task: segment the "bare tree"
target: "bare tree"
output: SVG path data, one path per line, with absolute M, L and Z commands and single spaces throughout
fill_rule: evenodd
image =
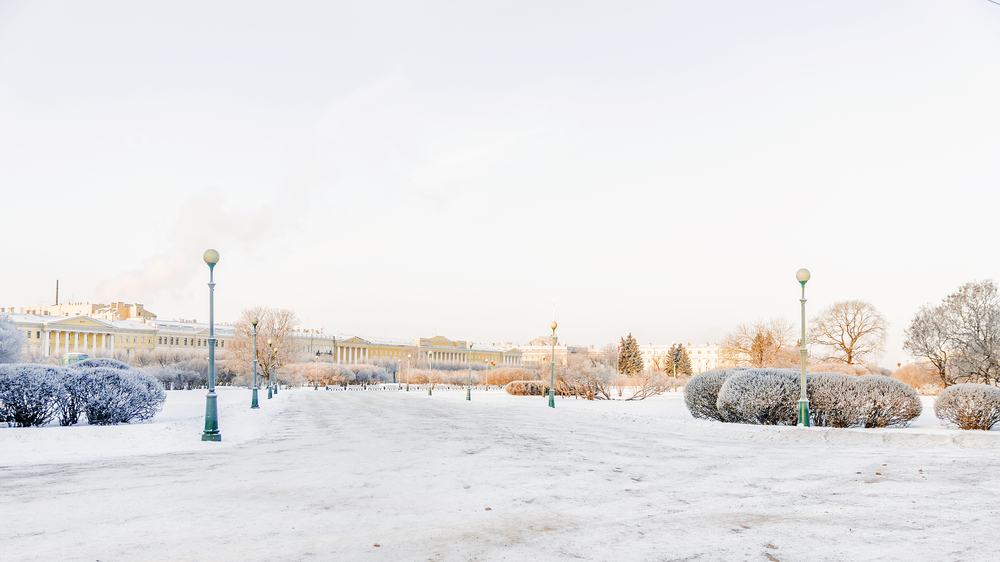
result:
M 985 281 L 966 283 L 935 307 L 923 306 L 907 330 L 904 346 L 912 355 L 926 359 L 934 365 L 943 383 L 947 386 L 963 382 L 978 382 L 989 384 L 1000 382 L 1000 297 L 995 283 L 989 279 Z
M 291 333 L 297 328 L 299 321 L 293 311 L 286 309 L 274 309 L 262 306 L 256 306 L 242 311 L 239 320 L 235 323 L 236 337 L 227 346 L 234 369 L 244 373 L 251 371 L 255 354 L 252 318 L 258 318 L 256 355 L 258 362 L 259 373 L 270 382 L 270 374 L 282 365 L 296 362 L 297 351 Z M 272 345 L 267 345 L 270 340 Z
M 783 318 L 775 318 L 768 321 L 758 320 L 752 323 L 739 324 L 734 331 L 726 335 L 719 348 L 720 359 L 723 364 L 734 367 L 750 367 L 761 368 L 787 364 L 792 348 L 794 329 L 791 323 Z
M 889 323 L 870 302 L 859 300 L 849 300 L 834 303 L 812 320 L 809 332 L 809 341 L 830 350 L 823 360 L 842 362 L 849 365 L 858 364 L 866 365 L 877 358 L 884 350 Z
M 903 348 L 915 357 L 926 359 L 934 368 L 938 377 L 945 386 L 950 386 L 956 382 L 950 372 L 950 353 L 954 346 L 950 336 L 951 330 L 946 326 L 950 323 L 941 310 L 943 306 L 933 307 L 926 305 L 920 308 L 909 327 L 904 330 L 904 343 Z

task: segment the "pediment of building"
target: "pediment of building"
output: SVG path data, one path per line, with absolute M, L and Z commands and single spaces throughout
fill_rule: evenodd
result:
M 50 329 L 55 328 L 65 329 L 80 328 L 92 328 L 113 329 L 113 325 L 109 322 L 85 316 L 75 316 L 45 323 Z

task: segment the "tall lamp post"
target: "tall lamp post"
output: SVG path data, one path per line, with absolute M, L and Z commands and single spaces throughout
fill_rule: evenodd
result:
M 318 390 L 318 375 L 319 373 L 318 364 L 320 356 L 318 350 L 315 357 L 315 361 L 316 367 L 315 366 L 314 385 L 314 390 Z
M 468 362 L 468 377 L 467 396 L 467 400 L 471 402 L 471 352 L 473 344 L 472 342 L 469 342 L 469 354 L 467 358 Z
M 555 354 L 554 356 L 556 339 L 555 332 L 558 325 L 556 321 L 553 320 L 550 326 L 552 330 L 552 351 L 550 380 L 549 403 L 549 407 L 553 408 L 555 407 L 554 394 L 554 376 Z
M 276 347 L 273 352 L 272 369 L 274 384 L 274 395 L 278 394 L 279 386 L 277 376 L 277 372 L 276 363 L 279 352 Z
M 806 342 L 805 287 L 807 282 L 810 278 L 810 273 L 807 269 L 803 268 L 797 271 L 796 278 L 800 283 L 802 288 L 802 296 L 800 300 L 801 306 L 801 321 L 802 329 L 800 350 L 801 360 L 800 395 L 799 405 L 798 426 L 806 427 L 810 427 L 810 415 L 806 389 L 806 357 L 807 353 Z
M 409 392 L 409 380 L 410 368 L 411 354 L 409 353 L 407 354 L 408 362 L 406 378 L 406 391 Z
M 254 344 L 253 377 L 252 405 L 251 406 L 252 409 L 259 409 L 258 398 L 258 381 L 257 377 L 258 361 L 257 334 L 257 327 L 259 320 L 256 316 L 250 320 L 253 327 Z
M 431 373 L 432 357 L 432 352 L 428 350 L 428 395 L 431 396 L 432 394 Z
M 267 372 L 268 386 L 268 399 L 272 399 L 273 391 L 272 365 L 274 358 L 273 347 L 273 340 L 268 339 L 267 343 L 269 350 L 268 357 L 269 359 Z
M 206 398 L 206 407 L 205 428 L 202 437 L 202 441 L 221 441 L 221 435 L 218 424 L 217 396 L 215 392 L 215 349 L 216 339 L 214 333 L 214 267 L 220 259 L 219 253 L 213 249 L 209 249 L 204 253 L 203 258 L 210 268 L 210 280 L 209 284 L 210 292 L 210 330 L 208 342 L 209 346 L 208 353 L 208 392 Z

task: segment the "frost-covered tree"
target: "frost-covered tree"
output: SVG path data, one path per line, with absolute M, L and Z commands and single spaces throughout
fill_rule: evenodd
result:
M 867 364 L 876 359 L 884 349 L 889 323 L 884 317 L 871 303 L 861 300 L 848 300 L 834 303 L 812 320 L 809 331 L 809 341 L 829 351 L 823 360 L 842 362 L 849 365 L 856 364 Z
M 0 315 L 0 363 L 20 363 L 27 339 L 23 331 L 17 328 L 13 321 L 5 314 Z
M 666 372 L 672 376 L 687 376 L 692 375 L 693 371 L 688 353 L 682 344 L 674 344 L 669 351 L 669 357 Z
M 1000 296 L 993 280 L 965 283 L 954 293 L 948 296 L 937 306 L 924 306 L 918 312 L 905 334 L 904 348 L 916 357 L 924 358 L 934 365 L 945 386 L 966 382 L 978 382 L 988 384 L 1000 383 Z
M 638 344 L 631 334 L 626 337 L 621 339 L 618 364 L 618 372 L 627 376 L 633 376 L 643 371 L 644 367 Z

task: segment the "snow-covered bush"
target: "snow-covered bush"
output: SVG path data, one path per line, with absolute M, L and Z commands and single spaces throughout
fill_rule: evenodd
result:
M 6 314 L 0 314 L 0 364 L 17 363 L 21 361 L 22 354 L 26 344 L 26 336 L 14 323 Z
M 540 381 L 513 381 L 504 386 L 507 393 L 514 395 L 544 395 L 548 393 L 548 385 Z
M 9 425 L 17 427 L 39 426 L 49 422 L 58 410 L 60 396 L 63 390 L 60 374 L 63 369 L 52 366 L 28 364 L 0 364 L 0 418 Z
M 868 428 L 890 427 L 895 426 L 904 427 L 911 421 L 919 416 L 922 410 L 922 406 L 919 395 L 913 387 L 901 381 L 882 375 L 868 375 L 855 378 L 856 397 L 862 409 L 862 426 Z
M 80 369 L 105 368 L 124 370 L 131 370 L 132 368 L 126 363 L 115 359 L 96 357 L 94 358 L 89 358 L 70 365 L 71 368 Z
M 813 373 L 807 375 L 807 396 L 810 408 L 810 421 L 813 426 L 845 428 L 863 425 L 864 417 L 864 408 L 858 397 L 857 377 L 837 372 Z
M 354 373 L 356 382 L 385 382 L 391 380 L 391 375 L 383 368 L 378 366 L 366 364 L 357 364 L 349 367 Z
M 63 388 L 59 398 L 58 409 L 58 420 L 60 425 L 67 426 L 78 423 L 80 416 L 84 411 L 86 403 L 83 382 L 85 375 L 85 371 L 77 369 L 63 369 L 63 375 L 61 380 Z
M 161 408 L 166 396 L 160 384 L 147 374 L 136 370 L 129 370 L 101 367 L 86 370 L 80 381 L 83 394 L 85 398 L 85 411 L 90 425 L 109 425 L 149 419 Z
M 799 375 L 792 370 L 776 369 L 750 369 L 732 373 L 719 388 L 716 408 L 723 421 L 735 423 L 774 425 L 794 425 L 797 420 L 797 405 L 799 397 Z
M 160 382 L 163 387 L 170 390 L 188 390 L 201 386 L 203 378 L 199 372 L 184 368 L 178 365 L 171 365 L 162 367 L 146 367 L 143 371 Z
M 950 386 L 939 393 L 934 404 L 935 413 L 938 418 L 947 421 L 967 430 L 990 430 L 1000 419 L 1000 388 L 989 385 L 973 383 L 966 383 Z
M 710 419 L 724 421 L 717 408 L 719 390 L 729 377 L 740 370 L 737 369 L 718 369 L 699 373 L 690 379 L 684 388 L 684 396 L 685 404 L 694 418 Z

